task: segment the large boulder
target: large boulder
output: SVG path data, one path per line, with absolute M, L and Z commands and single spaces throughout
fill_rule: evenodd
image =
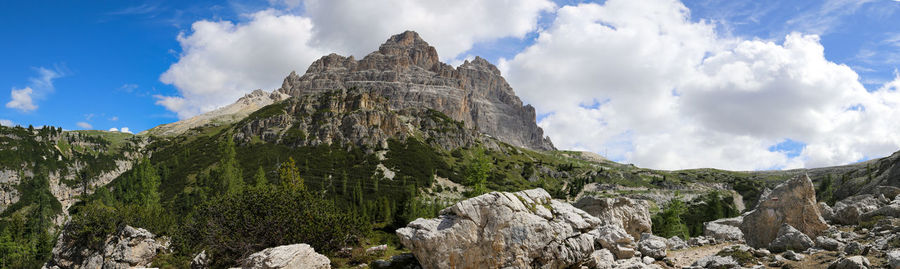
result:
M 789 250 L 799 251 L 803 251 L 812 247 L 815 245 L 813 240 L 805 234 L 786 223 L 784 223 L 778 232 L 777 238 L 770 243 L 768 249 L 777 252 L 781 252 Z
M 589 263 L 594 253 L 603 247 L 619 258 L 630 258 L 634 253 L 634 242 L 625 230 L 618 226 L 606 225 L 599 219 L 567 203 L 554 200 L 541 188 L 512 193 L 506 192 L 493 192 L 465 200 L 441 211 L 437 219 L 417 219 L 396 232 L 402 244 L 411 250 L 424 268 L 502 268 L 506 267 L 525 268 L 566 268 Z
M 316 252 L 312 247 L 306 244 L 294 244 L 268 248 L 259 252 L 252 254 L 243 261 L 242 268 L 265 269 L 288 268 L 330 269 L 330 260 L 325 256 Z
M 72 238 L 65 234 L 60 238 L 52 251 L 52 257 L 43 268 L 117 268 L 150 267 L 152 261 L 159 253 L 167 250 L 169 245 L 168 238 L 159 238 L 145 229 L 124 226 L 118 229 L 116 233 L 107 237 L 101 247 L 94 248 L 78 245 L 78 240 Z
M 863 213 L 859 218 L 860 221 L 870 221 L 876 217 L 896 218 L 900 218 L 900 195 L 898 198 L 893 200 L 889 204 L 882 206 L 875 210 Z
M 833 223 L 847 225 L 857 225 L 862 215 L 880 208 L 881 203 L 875 195 L 868 194 L 849 197 L 836 203 L 833 209 L 833 216 L 831 220 Z
M 900 269 L 900 249 L 896 250 L 894 250 L 887 253 L 886 252 L 886 256 L 888 264 L 888 268 L 893 269 Z
M 641 239 L 638 244 L 638 249 L 642 255 L 651 257 L 655 259 L 661 259 L 667 257 L 667 241 L 665 238 L 653 235 L 648 233 L 643 233 Z
M 634 240 L 638 240 L 643 233 L 652 233 L 648 201 L 631 199 L 626 197 L 608 198 L 601 198 L 586 196 L 577 201 L 574 206 L 598 218 L 606 224 L 619 226 L 626 230 Z
M 739 227 L 743 221 L 743 217 L 739 216 L 738 217 L 721 219 L 704 223 L 704 236 L 710 237 L 720 241 L 743 241 L 743 233 Z
M 808 176 L 804 174 L 791 179 L 777 186 L 765 199 L 761 199 L 755 209 L 745 214 L 740 228 L 743 233 L 747 245 L 757 248 L 767 247 L 777 236 L 782 224 L 787 223 L 813 239 L 829 227 L 821 216 L 816 200 L 814 187 Z
M 871 265 L 869 261 L 866 257 L 860 256 L 852 256 L 848 257 L 839 259 L 830 265 L 827 269 L 868 269 Z

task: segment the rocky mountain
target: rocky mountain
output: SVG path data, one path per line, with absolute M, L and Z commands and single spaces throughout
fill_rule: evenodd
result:
M 140 133 L 139 135 L 172 136 L 184 133 L 191 129 L 202 126 L 211 125 L 222 125 L 236 122 L 244 118 L 253 112 L 258 110 L 263 107 L 288 98 L 289 96 L 276 91 L 269 93 L 258 89 L 238 99 L 235 103 L 198 115 L 191 118 L 167 124 L 160 125 Z
M 541 150 L 555 149 L 549 139 L 543 136 L 543 130 L 535 124 L 535 111 L 533 107 L 522 103 L 494 65 L 480 57 L 467 61 L 457 68 L 440 62 L 436 49 L 423 40 L 416 32 L 408 31 L 391 37 L 374 52 L 359 60 L 334 54 L 323 57 L 312 63 L 303 76 L 292 72 L 277 91 L 294 96 L 300 96 L 337 89 L 362 88 L 387 98 L 392 109 L 417 108 L 429 108 L 439 111 L 472 128 L 515 146 Z

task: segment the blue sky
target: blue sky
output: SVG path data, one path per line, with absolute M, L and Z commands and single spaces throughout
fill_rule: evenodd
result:
M 290 70 L 302 70 L 316 57 L 332 51 L 362 57 L 390 35 L 408 29 L 419 31 L 438 51 L 444 61 L 457 64 L 477 54 L 499 65 L 524 101 L 536 105 L 542 126 L 559 147 L 610 153 L 617 160 L 665 168 L 704 166 L 743 168 L 729 163 L 685 163 L 641 157 L 640 149 L 655 144 L 642 142 L 641 126 L 625 126 L 614 132 L 578 129 L 562 119 L 579 113 L 596 117 L 594 126 L 616 126 L 608 111 L 629 97 L 605 89 L 617 81 L 593 81 L 585 88 L 597 90 L 582 96 L 572 89 L 571 102 L 553 100 L 568 107 L 542 103 L 542 95 L 527 78 L 529 56 L 554 55 L 540 49 L 553 45 L 567 21 L 557 19 L 559 15 L 578 16 L 596 11 L 601 25 L 614 32 L 631 26 L 614 18 L 616 2 L 530 0 L 513 3 L 517 11 L 489 4 L 484 17 L 467 10 L 450 10 L 440 4 L 392 0 L 394 10 L 380 11 L 381 17 L 363 14 L 374 7 L 352 8 L 360 2 L 303 0 L 271 0 L 267 1 L 5 1 L 0 4 L 0 33 L 7 41 L 0 44 L 4 59 L 0 64 L 0 107 L 0 124 L 5 123 L 61 126 L 66 129 L 94 129 L 127 128 L 135 133 L 210 109 L 256 88 L 273 89 Z M 895 80 L 900 58 L 900 2 L 892 0 L 870 1 L 722 1 L 698 0 L 679 2 L 660 0 L 658 6 L 687 7 L 687 25 L 702 33 L 704 25 L 712 27 L 714 43 L 693 65 L 702 65 L 714 55 L 750 41 L 768 42 L 777 47 L 788 47 L 787 37 L 792 33 L 817 36 L 818 40 L 804 39 L 822 47 L 827 64 L 848 66 L 858 77 L 857 82 L 873 94 Z M 728 141 L 750 137 L 755 150 L 778 153 L 784 161 L 762 165 L 776 168 L 809 165 L 843 163 L 846 158 L 865 159 L 896 150 L 900 140 L 893 137 L 874 145 L 855 146 L 879 149 L 842 152 L 844 146 L 833 146 L 814 156 L 817 145 L 835 145 L 840 138 L 824 135 L 822 130 L 743 131 L 715 124 L 698 124 L 704 133 Z M 269 45 L 288 36 L 303 44 L 284 44 L 284 53 L 296 53 L 289 63 L 271 64 L 228 59 L 230 48 L 239 56 L 250 43 L 218 41 L 216 35 L 204 36 L 205 31 L 221 31 L 223 39 L 255 38 L 261 28 L 286 26 L 309 30 L 280 36 L 276 33 L 259 33 Z M 384 12 L 424 12 L 422 17 L 451 15 L 438 24 L 426 20 L 412 21 L 393 17 Z M 267 73 L 245 81 L 215 80 L 213 75 L 229 77 L 261 70 Z M 211 66 L 212 75 L 200 72 L 180 72 L 178 67 Z M 680 96 L 687 82 L 681 81 L 664 90 Z M 27 88 L 31 106 L 14 101 L 12 96 L 25 94 Z M 216 83 L 209 90 L 190 83 L 194 77 L 203 85 L 207 79 Z M 587 70 L 609 61 L 609 56 L 599 55 Z M 681 118 L 700 121 L 711 115 L 690 115 Z M 207 30 L 191 29 L 206 21 Z M 594 135 L 576 138 L 569 133 L 584 133 Z M 222 94 L 203 95 L 222 87 Z M 207 96 L 219 96 L 219 101 L 202 100 Z M 693 99 L 688 89 L 682 100 Z M 171 79 L 160 79 L 167 72 L 173 75 Z M 719 152 L 728 152 L 724 141 Z M 809 162 L 820 157 L 830 161 Z M 836 159 L 835 154 L 853 155 Z M 578 46 L 572 39 L 565 45 Z M 560 81 L 576 78 L 559 76 Z

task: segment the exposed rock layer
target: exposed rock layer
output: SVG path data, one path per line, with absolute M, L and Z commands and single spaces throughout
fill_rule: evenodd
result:
M 167 250 L 169 245 L 168 239 L 164 238 L 160 239 L 145 229 L 124 226 L 115 234 L 108 237 L 100 248 L 94 249 L 78 245 L 77 240 L 64 234 L 58 241 L 52 252 L 52 259 L 43 267 L 52 269 L 79 268 L 121 268 L 150 267 L 152 261 L 159 253 Z

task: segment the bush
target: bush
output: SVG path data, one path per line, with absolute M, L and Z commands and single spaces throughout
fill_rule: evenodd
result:
M 181 239 L 190 242 L 199 242 L 198 249 L 208 246 L 213 263 L 212 267 L 227 267 L 253 253 L 269 247 L 300 243 L 309 244 L 319 252 L 331 253 L 345 246 L 357 244 L 370 228 L 361 220 L 339 210 L 331 202 L 316 197 L 304 191 L 278 188 L 253 188 L 241 193 L 222 197 L 208 202 L 198 210 L 189 230 Z

